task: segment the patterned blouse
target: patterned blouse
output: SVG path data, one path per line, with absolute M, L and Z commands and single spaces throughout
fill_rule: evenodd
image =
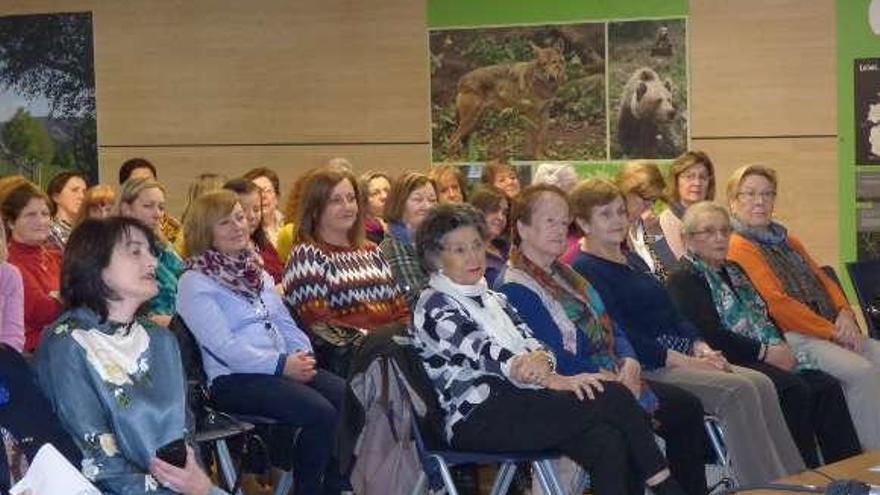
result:
M 286 266 L 282 282 L 285 302 L 291 307 L 306 328 L 319 321 L 371 330 L 396 321 L 407 323 L 410 313 L 406 302 L 399 290 L 391 270 L 377 246 L 369 242 L 359 247 L 341 247 L 322 243 L 302 243 L 293 247 Z
M 445 429 L 447 440 L 451 441 L 455 425 L 464 420 L 480 404 L 487 400 L 494 385 L 503 380 L 520 387 L 533 387 L 520 384 L 510 378 L 510 362 L 516 353 L 500 344 L 478 325 L 462 305 L 449 296 L 433 288 L 428 288 L 422 293 L 415 310 L 410 330 L 414 347 L 422 358 L 424 367 L 438 394 L 440 406 L 444 411 L 446 420 Z M 519 317 L 504 295 L 495 293 L 503 303 L 502 307 L 520 331 L 529 350 L 545 350 L 544 346 L 532 336 L 530 329 Z M 477 296 L 476 300 L 482 307 L 482 303 Z
M 72 231 L 72 226 L 63 220 L 56 217 L 51 220 L 49 231 L 49 241 L 61 251 L 64 251 L 65 246 Z
M 78 308 L 64 313 L 45 333 L 36 355 L 35 366 L 40 385 L 70 435 L 83 453 L 82 472 L 105 493 L 146 494 L 167 494 L 176 493 L 162 487 L 149 472 L 149 463 L 157 448 L 180 437 L 191 438 L 191 422 L 186 407 L 186 386 L 176 339 L 170 332 L 145 319 L 126 325 L 103 322 L 93 310 Z M 212 495 L 225 493 L 215 487 L 208 493 Z

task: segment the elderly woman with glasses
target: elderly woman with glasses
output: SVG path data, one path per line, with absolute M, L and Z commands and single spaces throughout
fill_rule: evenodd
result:
M 676 259 L 680 258 L 685 254 L 684 241 L 682 235 L 682 218 L 687 208 L 695 203 L 706 200 L 714 200 L 716 188 L 714 166 L 709 156 L 701 151 L 688 151 L 676 158 L 671 166 L 668 175 L 666 194 L 669 207 L 660 214 L 659 221 L 665 240 Z
M 695 396 L 676 386 L 659 383 L 646 383 L 641 376 L 641 366 L 631 345 L 621 328 L 615 325 L 605 310 L 604 304 L 590 282 L 559 261 L 559 256 L 566 248 L 566 236 L 571 220 L 569 204 L 565 193 L 557 187 L 548 185 L 532 185 L 522 191 L 515 202 L 511 222 L 513 226 L 513 247 L 507 266 L 496 283 L 538 338 L 553 351 L 557 359 L 557 369 L 564 374 L 607 372 L 609 378 L 625 385 L 657 422 L 656 432 L 666 440 L 666 451 L 672 472 L 688 494 L 706 494 L 704 459 L 707 443 L 703 425 L 703 407 Z
M 740 264 L 768 306 L 770 316 L 784 334 L 794 353 L 809 355 L 821 369 L 838 379 L 843 385 L 849 408 L 862 444 L 866 448 L 880 448 L 880 416 L 875 409 L 880 402 L 880 343 L 864 337 L 844 293 L 836 283 L 823 272 L 798 238 L 788 233 L 784 226 L 772 219 L 778 187 L 777 174 L 772 168 L 762 165 L 746 165 L 736 170 L 728 181 L 727 196 L 733 217 L 732 224 L 735 231 L 731 238 L 728 258 Z
M 672 477 L 653 439 L 648 417 L 625 386 L 598 373 L 584 373 L 568 376 L 554 373 L 556 358 L 535 337 L 503 296 L 488 289 L 483 277 L 485 270 L 485 223 L 481 214 L 469 205 L 450 203 L 436 206 L 418 228 L 415 239 L 417 255 L 430 275 L 429 284 L 418 299 L 411 328 L 412 340 L 435 387 L 445 418 L 445 433 L 452 446 L 458 449 L 484 451 L 527 451 L 553 449 L 561 451 L 592 473 L 593 491 L 599 494 L 643 493 L 645 482 L 656 494 L 684 493 Z
M 834 462 L 859 453 L 861 449 L 840 385 L 834 378 L 818 369 L 814 360 L 804 353 L 794 354 L 767 313 L 766 306 L 739 265 L 725 259 L 732 229 L 727 211 L 713 202 L 700 202 L 691 206 L 683 216 L 684 239 L 687 250 L 678 267 L 667 280 L 667 288 L 681 313 L 696 324 L 702 337 L 712 346 L 722 351 L 731 362 L 756 370 L 766 375 L 774 382 L 787 423 L 807 466 L 814 467 L 819 465 L 815 439 L 819 442 L 824 462 Z

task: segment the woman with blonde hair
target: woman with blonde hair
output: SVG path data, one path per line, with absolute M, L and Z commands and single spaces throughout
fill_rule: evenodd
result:
M 467 184 L 464 176 L 460 168 L 454 165 L 448 164 L 437 164 L 432 166 L 427 176 L 432 179 L 437 186 L 438 200 L 441 203 L 454 202 L 465 202 L 467 199 Z
M 660 228 L 658 219 L 653 209 L 657 201 L 663 199 L 666 185 L 658 166 L 653 162 L 645 160 L 638 160 L 625 163 L 618 172 L 615 181 L 625 200 L 629 223 L 629 230 L 626 239 L 626 246 L 643 260 L 645 265 L 651 273 L 661 280 L 665 280 L 668 267 L 672 267 L 676 260 L 665 239 Z
M 116 193 L 113 187 L 105 184 L 100 184 L 90 188 L 86 191 L 84 201 L 75 225 L 78 225 L 88 218 L 102 219 L 112 215 L 116 197 Z
M 683 240 L 682 227 L 682 219 L 687 208 L 691 205 L 704 200 L 714 200 L 716 187 L 714 166 L 709 156 L 701 151 L 688 151 L 676 158 L 670 168 L 668 174 L 666 193 L 668 208 L 661 213 L 659 217 L 660 226 L 667 244 L 676 259 L 681 258 L 686 252 Z
M 186 272 L 181 276 L 177 297 L 178 312 L 194 335 L 202 352 L 205 371 L 210 382 L 212 400 L 225 411 L 273 418 L 284 424 L 302 428 L 295 451 L 296 493 L 314 494 L 338 492 L 341 481 L 338 471 L 330 460 L 334 435 L 344 390 L 344 381 L 337 376 L 317 368 L 310 341 L 292 319 L 281 298 L 274 290 L 274 281 L 263 268 L 259 254 L 253 249 L 249 239 L 251 226 L 236 194 L 227 190 L 207 192 L 195 200 L 185 223 Z
M 165 187 L 154 179 L 146 178 L 128 179 L 122 186 L 118 199 L 117 208 L 120 216 L 134 218 L 145 224 L 157 234 L 159 247 L 156 274 L 159 287 L 158 293 L 150 301 L 147 308 L 149 317 L 158 324 L 167 327 L 175 311 L 175 303 L 178 280 L 183 271 L 183 262 L 171 244 L 161 236 L 161 221 L 165 214 Z

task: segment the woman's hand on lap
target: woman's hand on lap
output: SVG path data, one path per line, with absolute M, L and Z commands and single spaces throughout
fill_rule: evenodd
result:
M 154 457 L 150 463 L 150 472 L 160 484 L 176 492 L 186 495 L 207 495 L 213 487 L 211 480 L 196 461 L 193 449 L 187 445 L 187 453 L 186 464 L 185 468 L 180 468 Z

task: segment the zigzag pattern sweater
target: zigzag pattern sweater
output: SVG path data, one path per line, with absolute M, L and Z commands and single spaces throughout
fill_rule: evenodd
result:
M 375 244 L 368 242 L 358 247 L 343 247 L 322 243 L 302 243 L 293 247 L 284 272 L 283 285 L 285 301 L 296 313 L 301 323 L 308 327 L 318 321 L 356 327 L 370 330 L 395 321 L 409 323 L 409 311 L 405 300 L 396 284 L 390 268 Z

